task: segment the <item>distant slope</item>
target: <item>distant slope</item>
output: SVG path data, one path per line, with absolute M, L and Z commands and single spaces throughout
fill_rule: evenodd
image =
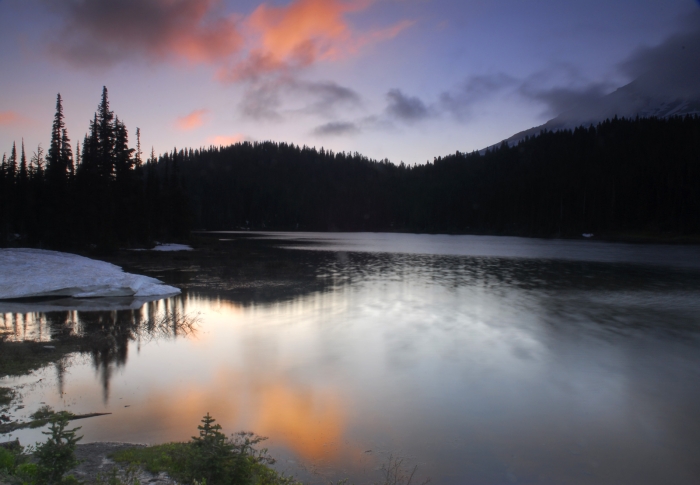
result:
M 700 117 L 620 119 L 603 122 L 591 128 L 537 135 L 515 147 L 500 147 L 484 155 L 456 153 L 424 165 L 411 166 L 372 161 L 357 154 L 335 153 L 278 143 L 247 143 L 171 154 L 159 160 L 161 174 L 179 172 L 192 212 L 194 227 L 212 230 L 230 230 L 239 228 L 320 231 L 391 231 L 579 237 L 586 232 L 603 238 L 634 234 L 646 237 L 700 235 L 700 126 Z
M 647 118 L 651 117 L 666 118 L 674 116 L 696 115 L 700 114 L 700 98 L 689 96 L 681 96 L 677 97 L 667 94 L 649 94 L 649 83 L 644 79 L 639 79 L 624 86 L 592 103 L 578 105 L 541 125 L 520 132 L 505 140 L 511 146 L 516 144 L 524 138 L 536 135 L 544 130 L 548 131 L 571 130 L 577 127 L 595 125 L 607 119 L 620 118 Z M 487 148 L 498 147 L 502 142 Z

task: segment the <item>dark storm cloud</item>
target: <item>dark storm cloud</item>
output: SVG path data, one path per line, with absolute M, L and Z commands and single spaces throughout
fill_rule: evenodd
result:
M 632 79 L 637 79 L 637 89 L 644 92 L 666 97 L 674 96 L 681 97 L 700 97 L 700 12 L 687 18 L 680 32 L 670 37 L 657 46 L 641 48 L 620 65 L 621 70 Z
M 105 66 L 133 58 L 145 58 L 149 60 L 183 59 L 193 62 L 216 62 L 237 52 L 242 44 L 242 39 L 237 30 L 234 17 L 222 15 L 217 6 L 220 2 L 216 0 L 112 0 L 106 1 L 84 0 L 44 0 L 45 4 L 61 16 L 63 23 L 50 39 L 50 50 L 52 54 L 77 65 L 96 66 Z
M 359 133 L 360 129 L 355 123 L 347 122 L 331 122 L 319 126 L 314 129 L 314 134 L 322 136 L 337 136 L 350 135 Z
M 404 94 L 398 89 L 393 89 L 388 92 L 386 96 L 389 105 L 386 108 L 386 112 L 389 116 L 402 121 L 409 122 L 413 122 L 422 120 L 431 116 L 431 111 L 427 105 L 420 99 L 416 97 L 411 97 Z

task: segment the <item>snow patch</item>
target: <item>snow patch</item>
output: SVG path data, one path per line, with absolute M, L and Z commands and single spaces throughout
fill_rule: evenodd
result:
M 106 262 L 98 261 L 77 255 L 53 251 L 32 249 L 0 249 L 0 299 L 10 299 L 34 297 L 65 297 L 84 298 L 107 297 L 164 297 L 180 293 L 179 289 L 165 284 L 154 278 L 126 273 L 119 267 Z

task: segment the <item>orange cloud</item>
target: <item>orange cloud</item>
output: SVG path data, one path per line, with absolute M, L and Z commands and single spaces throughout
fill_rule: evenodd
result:
M 0 126 L 7 126 L 19 123 L 25 120 L 23 117 L 17 113 L 13 111 L 0 111 Z
M 200 109 L 192 112 L 187 115 L 180 117 L 176 120 L 176 124 L 177 128 L 183 131 L 188 131 L 193 130 L 200 127 L 204 124 L 204 118 L 208 111 L 207 109 Z
M 235 144 L 243 141 L 247 138 L 242 134 L 236 134 L 228 136 L 224 135 L 215 136 L 207 138 L 207 142 L 212 145 L 221 146 L 226 146 Z
M 249 16 L 228 13 L 224 0 L 124 0 L 107 2 L 63 0 L 51 0 L 52 7 L 61 15 L 63 22 L 51 38 L 50 50 L 54 56 L 82 66 L 108 66 L 138 58 L 154 61 L 185 61 L 196 64 L 204 63 L 217 66 L 219 80 L 228 82 L 254 79 L 261 75 L 302 68 L 319 61 L 334 61 L 356 54 L 362 46 L 392 38 L 413 23 L 408 20 L 378 31 L 360 32 L 349 23 L 348 15 L 366 10 L 379 0 L 293 0 L 279 7 L 262 2 Z
M 340 45 L 350 40 L 350 28 L 343 17 L 346 13 L 365 9 L 370 3 L 366 1 L 342 2 L 338 0 L 298 0 L 285 7 L 270 7 L 265 4 L 258 7 L 248 19 L 249 26 L 260 34 L 260 49 L 271 54 L 279 60 L 293 59 L 302 64 L 309 63 L 318 58 L 338 58 Z
M 295 0 L 286 6 L 276 8 L 263 3 L 247 18 L 245 23 L 249 36 L 249 49 L 247 58 L 230 69 L 219 73 L 220 80 L 235 81 L 254 79 L 263 74 L 308 66 L 318 61 L 342 59 L 356 53 L 364 45 L 392 38 L 415 22 L 403 21 L 386 29 L 361 33 L 355 32 L 346 19 L 347 14 L 364 10 L 372 4 L 374 0 Z

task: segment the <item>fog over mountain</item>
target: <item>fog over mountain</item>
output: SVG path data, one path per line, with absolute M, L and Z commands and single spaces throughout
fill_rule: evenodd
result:
M 505 140 L 510 144 L 514 144 L 526 137 L 534 135 L 543 130 L 555 131 L 593 124 L 615 117 L 666 117 L 700 114 L 700 19 L 700 14 L 688 18 L 680 32 L 668 38 L 657 46 L 641 48 L 619 65 L 620 71 L 633 81 L 606 95 L 591 96 L 596 90 L 594 85 L 590 89 L 566 91 L 562 89 L 539 93 L 535 96 L 560 113 L 542 125 L 520 132 Z

